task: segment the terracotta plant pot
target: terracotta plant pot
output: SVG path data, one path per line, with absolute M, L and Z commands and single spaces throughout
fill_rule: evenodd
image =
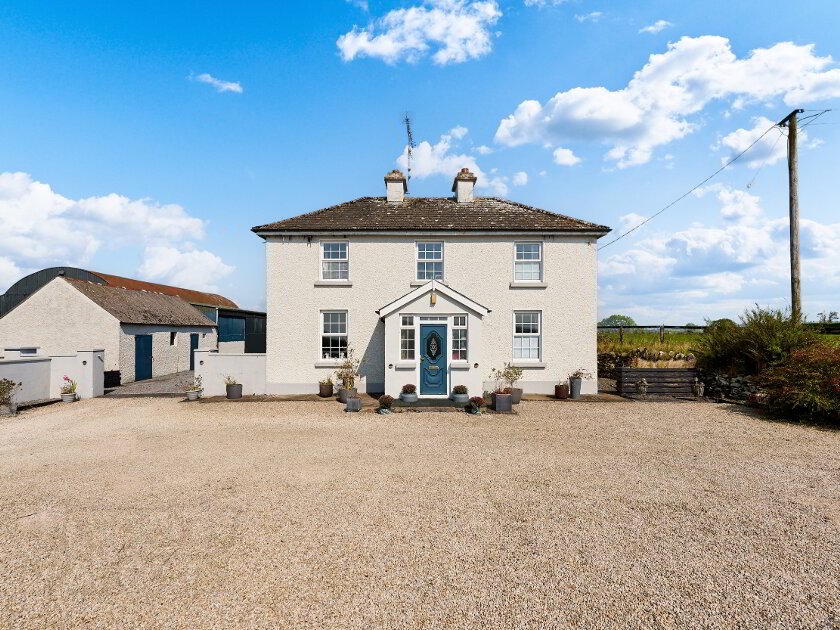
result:
M 357 412 L 361 410 L 361 398 L 347 398 L 346 403 L 346 411 L 353 412 Z
M 515 405 L 520 403 L 522 398 L 523 390 L 520 388 L 512 388 L 511 392 L 512 402 Z
M 67 403 L 71 402 L 75 402 L 76 398 L 76 393 L 60 393 L 61 401 Z
M 226 397 L 229 399 L 240 399 L 242 396 L 242 392 L 243 384 L 232 384 L 230 385 L 226 385 Z
M 351 396 L 355 396 L 357 393 L 357 388 L 347 388 L 341 387 L 338 391 L 338 397 L 340 402 L 346 403 Z
M 492 393 L 493 403 L 493 407 L 496 412 L 508 412 L 512 411 L 512 394 L 506 394 Z
M 325 398 L 331 397 L 333 394 L 333 383 L 319 383 L 319 396 Z
M 555 398 L 560 399 L 568 399 L 569 395 L 569 386 L 567 383 L 555 385 Z

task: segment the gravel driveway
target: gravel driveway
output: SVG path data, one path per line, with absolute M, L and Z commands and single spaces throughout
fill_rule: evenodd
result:
M 517 417 L 450 413 L 344 414 L 338 404 L 295 402 L 189 404 L 173 399 L 103 399 L 32 409 L 0 426 L 0 627 L 203 628 L 785 628 L 833 629 L 840 626 L 840 433 L 760 420 L 737 408 L 714 404 L 524 402 Z

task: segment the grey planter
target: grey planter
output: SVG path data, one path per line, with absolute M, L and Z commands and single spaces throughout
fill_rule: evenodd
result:
M 0 416 L 12 416 L 16 415 L 17 411 L 17 404 L 13 401 L 8 404 L 0 404 Z
M 523 390 L 520 388 L 512 388 L 511 396 L 512 398 L 512 404 L 516 405 L 520 403 L 522 398 Z
M 71 402 L 75 402 L 76 398 L 76 393 L 62 393 L 60 394 L 61 400 L 61 401 L 67 403 Z
M 186 392 L 186 397 L 188 401 L 194 401 L 198 400 L 199 396 L 200 396 L 201 392 L 200 390 L 192 390 Z
M 508 412 L 512 411 L 512 394 L 502 394 L 492 393 L 494 411 L 500 412 Z
M 355 396 L 357 393 L 357 388 L 347 388 L 341 387 L 338 391 L 338 398 L 340 402 L 346 403 L 350 396 Z
M 361 398 L 347 398 L 346 403 L 346 411 L 353 412 L 357 412 L 361 410 Z
M 418 400 L 418 396 L 416 392 L 412 393 L 406 393 L 402 392 L 399 397 L 401 401 L 406 402 L 415 402 Z
M 230 385 L 226 385 L 226 397 L 229 399 L 240 399 L 242 396 L 242 392 L 243 384 L 232 384 Z
M 582 378 L 570 378 L 570 397 L 573 399 L 579 399 L 581 395 Z
M 457 394 L 453 393 L 451 397 L 452 401 L 457 404 L 461 404 L 465 405 L 469 403 L 469 394 Z
M 319 396 L 326 398 L 333 396 L 333 383 L 319 383 Z

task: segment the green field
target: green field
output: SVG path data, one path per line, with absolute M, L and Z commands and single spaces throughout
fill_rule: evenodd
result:
M 664 343 L 660 343 L 659 332 L 624 332 L 623 344 L 619 338 L 619 332 L 598 332 L 598 353 L 610 352 L 621 353 L 629 352 L 638 348 L 645 348 L 658 351 L 687 353 L 691 352 L 697 339 L 702 332 L 665 332 Z

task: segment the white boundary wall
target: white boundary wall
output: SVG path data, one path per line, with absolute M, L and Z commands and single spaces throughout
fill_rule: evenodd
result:
M 226 395 L 226 390 L 224 380 L 225 376 L 231 376 L 243 385 L 243 395 L 266 394 L 266 354 L 260 353 L 220 353 L 214 350 L 196 350 L 195 355 L 195 376 L 202 376 L 203 396 L 211 396 Z
M 77 394 L 79 398 L 88 398 L 102 396 L 104 392 L 104 350 L 79 351 L 74 355 L 47 357 L 31 353 L 32 349 L 19 349 L 5 349 L 0 360 L 0 379 L 6 378 L 23 384 L 15 393 L 15 400 L 19 405 L 34 401 L 59 397 L 64 375 L 77 382 Z

